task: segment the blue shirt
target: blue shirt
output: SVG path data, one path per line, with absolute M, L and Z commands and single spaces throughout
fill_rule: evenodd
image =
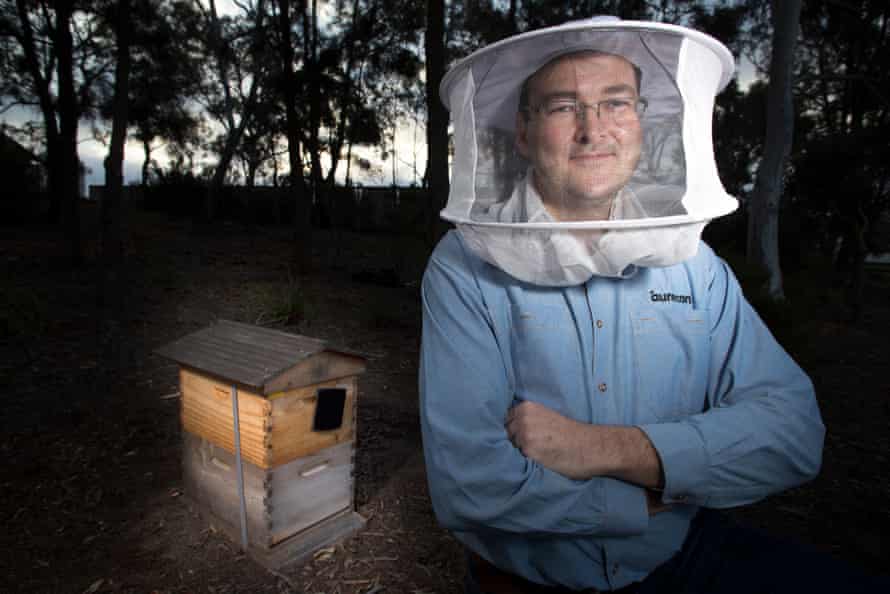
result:
M 724 262 L 703 242 L 695 257 L 668 268 L 640 268 L 627 279 L 595 277 L 582 285 L 560 288 L 524 284 L 478 258 L 451 231 L 431 256 L 423 281 L 423 333 L 420 372 L 421 417 L 426 465 L 432 502 L 439 521 L 463 543 L 499 567 L 539 583 L 576 588 L 614 589 L 642 579 L 679 550 L 698 506 L 725 507 L 743 505 L 811 479 L 819 470 L 824 432 L 811 381 L 777 343 L 745 299 L 736 280 Z M 535 401 L 573 419 L 589 423 L 641 427 L 660 455 L 665 479 L 663 502 L 674 504 L 671 510 L 649 517 L 643 488 L 610 477 L 571 480 L 523 456 L 508 439 L 504 425 L 508 409 L 519 400 Z

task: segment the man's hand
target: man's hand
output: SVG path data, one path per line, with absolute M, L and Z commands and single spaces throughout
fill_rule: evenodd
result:
M 506 422 L 506 430 L 511 443 L 527 457 L 554 471 L 576 480 L 585 480 L 595 476 L 609 476 L 647 488 L 660 488 L 663 484 L 663 472 L 658 454 L 645 434 L 639 428 L 626 426 L 591 425 L 570 419 L 539 403 L 524 401 L 508 410 Z
M 585 453 L 587 449 L 585 441 L 589 436 L 585 433 L 590 426 L 564 416 L 538 403 L 526 401 L 513 407 L 508 411 L 506 423 L 507 434 L 512 444 L 526 456 L 548 468 L 573 479 L 583 480 L 595 475 L 594 469 L 589 468 Z
M 647 501 L 647 509 L 649 517 L 668 510 L 674 507 L 670 504 L 664 503 L 661 500 L 661 493 L 646 488 L 645 492 Z

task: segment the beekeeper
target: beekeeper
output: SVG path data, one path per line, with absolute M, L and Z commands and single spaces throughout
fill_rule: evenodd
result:
M 733 57 L 721 43 L 701 33 L 677 26 L 597 18 L 518 35 L 482 49 L 455 65 L 442 82 L 441 93 L 452 114 L 454 145 L 451 191 L 443 217 L 456 225 L 434 250 L 422 282 L 423 330 L 420 378 L 422 430 L 431 497 L 437 517 L 468 549 L 467 592 L 627 591 L 632 592 L 821 592 L 839 572 L 825 562 L 810 585 L 802 573 L 807 558 L 778 541 L 746 531 L 710 509 L 745 505 L 812 479 L 820 468 L 824 432 L 811 381 L 773 338 L 745 299 L 731 271 L 699 237 L 706 222 L 737 207 L 718 179 L 711 142 L 713 99 L 733 76 Z

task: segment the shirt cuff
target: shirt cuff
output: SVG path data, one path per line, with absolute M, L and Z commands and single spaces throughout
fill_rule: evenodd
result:
M 629 535 L 642 534 L 648 527 L 648 510 L 645 493 L 643 488 L 616 479 L 604 478 L 603 491 L 605 513 L 603 514 L 604 520 L 601 530 L 604 534 L 615 535 Z
M 706 498 L 702 493 L 701 482 L 708 469 L 707 454 L 697 430 L 687 423 L 674 422 L 670 423 L 640 425 L 639 427 L 647 436 L 660 457 L 665 480 L 662 501 L 666 503 L 685 503 L 705 506 Z

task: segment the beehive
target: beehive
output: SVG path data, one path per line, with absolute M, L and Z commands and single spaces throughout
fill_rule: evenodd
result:
M 336 540 L 363 523 L 354 510 L 353 472 L 358 375 L 365 370 L 365 358 L 354 352 L 333 347 L 321 340 L 229 321 L 221 321 L 158 349 L 158 353 L 179 363 L 183 441 L 183 470 L 186 493 L 228 531 L 237 534 L 239 526 L 253 548 L 274 565 Z M 236 450 L 240 452 L 241 471 L 239 480 Z M 246 506 L 242 521 L 241 486 Z M 237 425 L 232 403 L 237 402 Z

